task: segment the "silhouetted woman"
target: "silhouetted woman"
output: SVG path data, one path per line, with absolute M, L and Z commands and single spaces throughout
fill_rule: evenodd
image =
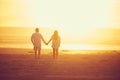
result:
M 58 56 L 58 52 L 60 45 L 60 37 L 57 30 L 55 30 L 54 33 L 50 39 L 47 44 L 48 44 L 52 41 L 53 54 L 53 58 L 56 59 Z

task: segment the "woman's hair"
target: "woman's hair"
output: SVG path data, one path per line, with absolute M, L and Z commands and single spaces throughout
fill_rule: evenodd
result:
M 58 39 L 59 35 L 58 36 L 58 32 L 59 31 L 55 30 L 53 35 L 55 40 Z

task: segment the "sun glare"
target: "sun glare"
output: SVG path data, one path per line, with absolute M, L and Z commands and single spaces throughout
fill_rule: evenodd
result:
M 117 44 L 119 40 L 117 38 L 116 33 L 118 36 L 118 33 L 112 32 L 113 29 L 112 30 L 108 30 L 108 28 L 113 28 L 114 28 L 117 23 L 118 25 L 120 20 L 119 15 L 119 3 L 116 3 L 119 0 L 0 0 L 0 12 L 1 10 L 0 17 L 0 26 L 5 26 L 10 27 L 8 26 L 17 27 L 27 27 L 26 29 L 22 30 L 23 34 L 19 33 L 19 35 L 23 35 L 29 37 L 34 32 L 34 28 L 39 27 L 41 32 L 45 38 L 45 39 L 49 39 L 53 33 L 53 29 L 54 31 L 55 29 L 59 31 L 61 39 L 62 39 L 62 44 L 71 44 L 69 45 L 65 45 L 60 48 L 73 49 L 73 50 L 80 49 L 86 50 L 89 49 L 96 49 L 96 47 L 92 45 L 88 45 L 91 44 L 102 44 L 100 43 L 107 44 Z M 16 27 L 16 31 L 14 28 L 13 32 L 15 31 L 16 36 L 18 32 L 18 30 Z M 103 28 L 107 28 L 107 30 L 102 30 Z M 115 14 L 115 9 L 118 13 Z M 9 28 L 7 31 L 10 33 Z M 76 45 L 76 44 L 80 44 L 81 45 Z M 99 29 L 102 28 L 101 30 Z M 11 36 L 10 34 L 8 35 Z
M 1 8 L 0 8 L 2 12 L 2 25 L 12 26 L 35 26 L 60 27 L 64 28 L 67 27 L 67 28 L 72 27 L 78 28 L 81 27 L 110 27 L 114 24 L 110 23 L 112 22 L 113 14 L 114 1 L 116 0 L 69 0 L 71 1 L 65 0 L 28 0 L 11 0 L 13 1 L 5 0 L 1 0 Z
M 61 49 L 72 50 L 96 50 L 98 48 L 92 45 L 86 44 L 67 44 L 62 46 L 61 45 Z

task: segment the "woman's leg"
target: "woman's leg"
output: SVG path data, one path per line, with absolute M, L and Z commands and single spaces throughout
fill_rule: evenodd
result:
M 55 60 L 55 49 L 53 47 L 53 57 Z
M 58 49 L 56 49 L 56 58 L 58 58 Z

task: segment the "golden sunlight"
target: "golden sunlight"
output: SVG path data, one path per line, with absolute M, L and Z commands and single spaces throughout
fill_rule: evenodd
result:
M 0 80 L 55 80 L 95 80 L 120 80 L 120 0 L 0 0 Z
M 73 27 L 82 29 L 79 27 L 113 27 L 112 20 L 113 16 L 114 17 L 113 13 L 113 9 L 115 0 L 70 0 L 72 1 L 64 0 L 26 0 L 10 0 L 12 1 L 6 0 L 0 0 L 1 1 L 0 5 L 1 5 L 0 11 L 1 9 L 1 19 L 2 23 L 0 26 L 38 26 L 64 28 L 71 28 Z
M 68 44 L 64 45 L 60 48 L 62 49 L 65 50 L 63 49 L 70 50 L 97 50 L 97 47 L 89 44 Z
M 30 37 L 30 36 L 34 31 L 35 26 L 40 28 L 40 31 L 44 36 L 47 41 L 52 34 L 53 34 L 53 30 L 58 30 L 62 39 L 62 44 L 71 44 L 72 46 L 69 45 L 68 49 L 91 49 L 96 48 L 92 46 L 95 44 L 103 44 L 118 45 L 120 39 L 118 39 L 119 29 L 118 31 L 114 28 L 120 28 L 119 25 L 120 21 L 119 14 L 119 9 L 120 9 L 119 5 L 118 0 L 0 0 L 0 12 L 1 10 L 0 17 L 0 26 L 3 27 L 17 27 L 18 28 L 12 30 L 14 33 L 9 32 L 11 31 L 9 29 L 5 30 L 1 31 L 1 33 L 5 31 L 10 34 L 7 34 L 7 36 L 11 36 L 11 33 L 15 36 L 19 34 L 20 37 L 25 36 Z M 17 32 L 19 30 L 18 27 L 22 27 L 22 32 L 24 32 L 22 34 Z M 23 31 L 23 27 L 27 27 Z M 1 34 L 3 38 L 3 36 L 5 34 Z M 79 46 L 75 44 L 80 44 Z

